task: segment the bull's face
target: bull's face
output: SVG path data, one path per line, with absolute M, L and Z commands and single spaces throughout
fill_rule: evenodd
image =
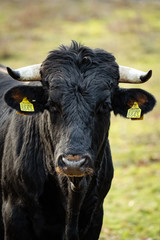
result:
M 34 106 L 34 113 L 39 112 L 45 112 L 42 114 L 48 117 L 45 118 L 49 129 L 47 139 L 46 144 L 51 145 L 52 153 L 54 161 L 54 167 L 58 173 L 69 176 L 81 177 L 87 175 L 93 174 L 97 166 L 99 159 L 103 158 L 104 149 L 106 145 L 106 140 L 108 136 L 110 117 L 110 111 L 113 110 L 116 114 L 118 113 L 125 117 L 127 116 L 127 110 L 136 102 L 138 102 L 143 114 L 151 110 L 155 103 L 154 97 L 148 93 L 139 89 L 119 89 L 118 85 L 119 75 L 119 68 L 115 61 L 115 58 L 110 54 L 101 50 L 93 50 L 74 44 L 69 48 L 64 47 L 59 50 L 51 52 L 41 66 L 40 72 L 41 74 L 42 86 L 22 86 L 16 87 L 7 92 L 5 99 L 8 104 L 20 112 L 24 112 L 20 108 L 20 102 L 26 97 Z M 149 76 L 150 72 L 145 76 L 137 75 L 141 81 L 146 81 Z M 122 75 L 127 83 L 126 75 L 123 73 Z M 13 72 L 9 69 L 10 74 L 13 76 Z M 32 114 L 31 111 L 26 113 Z
M 51 120 L 53 129 L 52 128 L 55 166 L 57 172 L 63 174 L 70 176 L 82 176 L 90 174 L 93 174 L 97 157 L 105 146 L 105 144 L 108 132 L 111 107 L 111 101 L 113 90 L 117 86 L 119 75 L 118 65 L 114 62 L 114 57 L 107 53 L 102 53 L 99 51 L 94 51 L 82 48 L 78 53 L 74 51 L 66 51 L 59 57 L 57 52 L 51 53 L 47 59 L 43 63 L 41 68 L 42 82 L 48 96 L 47 105 Z M 58 61 L 54 61 L 55 57 Z M 102 57 L 105 60 L 102 62 Z

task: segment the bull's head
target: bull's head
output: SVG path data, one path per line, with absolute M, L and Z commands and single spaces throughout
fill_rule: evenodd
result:
M 136 101 L 141 109 L 141 114 L 143 115 L 152 109 L 155 104 L 155 100 L 153 96 L 144 90 L 138 89 L 122 89 L 118 87 L 118 83 L 141 83 L 145 82 L 151 77 L 152 71 L 144 72 L 131 68 L 117 65 L 113 56 L 106 52 L 98 49 L 94 50 L 81 46 L 75 43 L 70 47 L 62 47 L 58 50 L 51 52 L 44 62 L 40 64 L 14 70 L 7 68 L 9 75 L 19 81 L 40 81 L 43 86 L 36 86 L 36 84 L 24 85 L 18 86 L 11 89 L 5 94 L 5 99 L 9 106 L 16 109 L 19 113 L 24 113 L 20 108 L 20 104 L 25 97 L 34 107 L 34 112 L 25 112 L 29 114 L 44 112 L 47 128 L 44 124 L 46 138 L 51 145 L 48 149 L 52 150 L 51 157 L 54 151 L 54 167 L 58 173 L 72 177 L 80 177 L 94 173 L 96 166 L 96 161 L 102 157 L 108 135 L 110 116 L 110 112 L 113 110 L 115 114 L 119 114 L 126 117 L 128 109 L 132 107 Z

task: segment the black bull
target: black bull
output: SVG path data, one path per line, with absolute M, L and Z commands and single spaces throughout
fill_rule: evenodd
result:
M 153 109 L 155 102 L 154 97 L 146 91 L 139 89 L 122 89 L 118 87 L 119 68 L 112 55 L 99 49 L 93 50 L 73 43 L 70 47 L 62 47 L 58 50 L 51 52 L 41 66 L 41 82 L 25 84 L 14 81 L 1 66 L 0 81 L 0 126 L 1 190 L 1 203 L 2 207 L 1 218 L 1 240 L 40 240 L 44 239 L 51 240 L 98 240 L 101 228 L 103 216 L 103 201 L 110 188 L 113 175 L 113 168 L 108 137 L 110 122 L 110 111 L 126 117 L 128 109 L 136 102 L 140 105 L 142 115 Z M 25 112 L 20 109 L 20 103 L 25 97 L 34 106 L 34 112 Z

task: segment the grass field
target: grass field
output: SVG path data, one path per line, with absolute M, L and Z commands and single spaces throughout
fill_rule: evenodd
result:
M 142 88 L 152 93 L 157 98 L 157 104 L 154 110 L 150 113 L 146 115 L 143 121 L 135 121 L 127 120 L 118 116 L 112 116 L 112 122 L 110 132 L 110 140 L 115 171 L 112 187 L 105 201 L 104 208 L 104 222 L 100 238 L 100 240 L 160 240 L 160 103 L 160 24 L 160 1 L 147 1 L 143 0 L 139 1 L 120 0 L 114 1 L 88 0 L 61 0 L 31 1 L 27 0 L 7 1 L 1 1 L 0 18 L 0 63 L 14 68 L 42 62 L 49 51 L 57 47 L 61 44 L 70 44 L 72 39 L 94 48 L 102 48 L 114 54 L 119 64 L 130 66 L 146 71 L 152 68 L 153 72 L 153 78 L 148 82 L 139 86 L 123 84 L 121 87 L 137 87 Z

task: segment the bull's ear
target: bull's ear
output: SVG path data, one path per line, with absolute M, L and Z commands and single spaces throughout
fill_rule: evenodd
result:
M 116 115 L 119 114 L 123 116 L 123 117 L 127 117 L 127 115 L 128 109 L 132 108 L 134 104 L 136 102 L 141 110 L 141 116 L 152 110 L 155 105 L 156 101 L 154 97 L 149 93 L 148 92 L 141 89 L 122 89 L 118 88 L 114 93 L 112 99 L 112 106 L 113 110 Z
M 46 104 L 47 98 L 42 87 L 40 86 L 16 86 L 18 87 L 14 87 L 7 91 L 4 97 L 5 100 L 7 104 L 18 112 L 22 114 L 30 115 L 39 112 L 43 112 L 44 109 Z

